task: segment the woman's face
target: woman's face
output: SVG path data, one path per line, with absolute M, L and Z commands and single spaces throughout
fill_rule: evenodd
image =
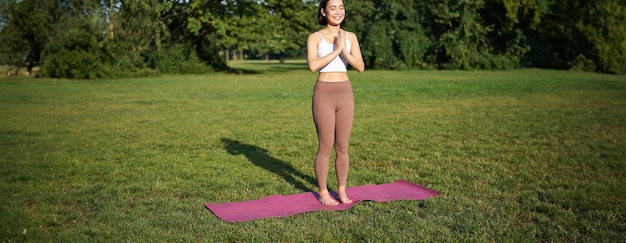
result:
M 327 3 L 326 8 L 322 10 L 322 13 L 327 19 L 328 24 L 333 25 L 340 25 L 343 20 L 344 20 L 345 16 L 345 12 L 344 5 L 342 0 L 329 0 Z

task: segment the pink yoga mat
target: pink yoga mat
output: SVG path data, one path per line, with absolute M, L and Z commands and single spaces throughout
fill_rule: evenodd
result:
M 385 201 L 406 200 L 424 200 L 439 195 L 440 193 L 425 187 L 402 180 L 391 183 L 376 185 L 368 185 L 352 187 L 346 189 L 347 194 L 354 202 L 347 204 L 340 204 L 336 206 L 326 206 L 319 203 L 316 193 L 311 192 L 291 195 L 286 196 L 282 195 L 273 195 L 260 199 L 240 202 L 222 203 L 208 203 L 204 205 L 221 219 L 227 222 L 240 222 L 270 217 L 283 217 L 301 213 L 322 210 L 342 210 L 349 209 L 357 203 L 363 201 L 376 201 L 381 202 Z

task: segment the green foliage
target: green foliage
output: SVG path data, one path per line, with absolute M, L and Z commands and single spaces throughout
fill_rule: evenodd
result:
M 443 23 L 448 25 L 450 29 L 440 36 L 439 43 L 441 52 L 439 56 L 443 67 L 450 69 L 508 69 L 516 66 L 516 56 L 509 56 L 495 52 L 487 36 L 492 31 L 491 27 L 485 26 L 478 11 L 484 6 L 484 1 L 476 1 L 466 2 L 459 4 L 455 1 L 445 1 L 438 4 L 438 11 L 433 11 L 438 23 Z
M 586 38 L 592 46 L 588 49 L 583 51 L 580 58 L 573 60 L 571 65 L 578 68 L 582 66 L 582 69 L 588 71 L 597 71 L 609 73 L 626 73 L 626 5 L 623 1 L 615 0 L 604 0 L 589 5 L 584 17 L 577 22 L 576 27 Z
M 137 1 L 110 0 L 103 1 L 73 0 L 3 0 L 0 4 L 0 64 L 30 69 L 43 64 L 43 58 L 49 58 L 58 66 L 69 53 L 57 52 L 45 49 L 64 35 L 70 25 L 96 38 L 99 47 L 90 54 L 78 54 L 83 61 L 91 62 L 91 56 L 102 59 L 102 74 L 94 75 L 133 76 L 149 73 L 168 72 L 203 72 L 209 69 L 224 71 L 232 50 L 250 57 L 273 56 L 284 57 L 302 56 L 306 49 L 305 42 L 308 34 L 321 28 L 316 22 L 316 1 L 288 0 L 245 1 L 235 0 L 220 1 L 216 0 L 168 1 L 155 0 Z M 610 73 L 626 73 L 626 44 L 623 40 L 626 35 L 626 2 L 618 0 L 577 1 L 527 0 L 478 0 L 474 1 L 442 0 L 364 0 L 360 1 L 345 1 L 347 22 L 342 27 L 357 34 L 367 69 L 505 69 L 525 66 L 545 68 L 571 69 Z M 48 74 L 63 72 L 48 70 Z
M 103 71 L 99 53 L 99 49 L 95 37 L 77 29 L 70 29 L 60 38 L 49 45 L 47 55 L 41 70 L 42 77 L 81 79 L 98 78 L 107 76 Z
M 397 45 L 400 53 L 403 60 L 402 64 L 403 64 L 408 68 L 426 68 L 433 64 L 429 64 L 426 56 L 430 48 L 433 44 L 432 42 L 420 29 L 411 31 L 403 29 L 398 31 L 397 36 Z
M 549 10 L 541 21 L 541 25 L 537 25 L 525 30 L 531 47 L 528 59 L 532 65 L 540 67 L 584 70 L 609 73 L 623 73 L 625 69 L 626 57 L 626 44 L 623 40 L 626 35 L 626 1 L 604 0 L 602 1 L 576 1 L 554 2 L 548 5 Z
M 140 1 L 122 1 L 119 11 L 116 16 L 119 20 L 118 24 L 119 28 L 115 31 L 115 40 L 132 44 L 132 49 L 127 51 L 126 55 L 133 55 L 141 56 L 148 52 L 158 51 L 160 45 L 163 37 L 168 35 L 166 27 L 161 20 L 161 13 L 166 10 L 165 8 L 170 6 L 167 2 L 163 3 L 158 0 L 144 0 Z M 132 58 L 140 59 L 140 57 L 134 57 Z
M 159 71 L 148 66 L 148 63 L 144 63 L 151 58 L 147 56 L 146 57 L 132 53 L 128 53 L 135 48 L 132 43 L 118 40 L 112 40 L 108 39 L 101 43 L 102 45 L 99 50 L 103 64 L 102 66 L 103 72 L 107 74 L 107 77 L 112 78 L 144 77 L 153 76 L 159 76 Z
M 489 37 L 494 31 L 493 27 L 485 24 L 480 14 L 485 5 L 483 1 L 365 1 L 362 4 L 348 5 L 348 11 L 353 6 L 357 15 L 366 15 L 357 19 L 366 23 L 356 24 L 355 32 L 362 37 L 362 47 L 366 63 L 369 68 L 392 69 L 403 69 L 440 67 L 454 69 L 503 69 L 516 67 L 520 66 L 521 58 L 528 49 L 523 42 L 524 36 L 517 30 L 513 30 L 508 40 L 497 48 L 493 47 L 502 39 Z
M 136 54 L 137 51 L 132 43 L 119 40 L 112 40 L 108 39 L 102 43 L 102 50 L 105 62 L 114 69 L 125 71 L 131 71 L 144 66 L 143 59 L 140 55 Z
M 196 74 L 207 73 L 213 71 L 212 67 L 201 61 L 195 51 L 186 45 L 179 44 L 169 45 L 170 44 L 163 46 L 163 47 L 156 57 L 154 57 L 154 65 L 156 69 L 165 74 L 179 74 L 183 73 Z
M 54 24 L 54 20 L 59 18 L 56 11 L 57 7 L 56 1 L 52 0 L 23 0 L 21 1 L 11 0 L 1 2 L 2 6 L 0 9 L 6 26 L 0 30 L 0 40 L 2 44 L 0 48 L 0 53 L 7 64 L 14 65 L 18 67 L 27 67 L 30 72 L 34 66 L 40 65 L 41 57 L 44 47 L 50 39 L 52 24 Z
M 535 26 L 541 22 L 542 16 L 546 14 L 549 10 L 548 5 L 549 0 L 503 0 L 499 1 L 491 1 L 494 2 L 499 2 L 499 4 L 503 5 L 506 11 L 504 18 L 508 20 L 504 22 L 506 28 L 514 28 L 514 26 L 523 22 L 531 26 Z
M 45 61 L 42 67 L 41 76 L 44 77 L 78 79 L 86 79 L 102 77 L 102 68 L 98 59 L 93 53 L 86 52 L 79 50 L 75 51 L 71 51 L 64 49 L 62 49 L 50 54 Z
M 389 33 L 392 29 L 389 22 L 381 20 L 372 24 L 365 32 L 366 34 L 364 39 L 369 40 L 363 43 L 363 52 L 366 62 L 366 66 L 373 68 L 389 69 L 394 67 L 399 62 L 398 57 L 394 52 L 393 36 Z
M 360 38 L 364 59 L 368 68 L 389 69 L 409 69 L 418 67 L 425 68 L 430 65 L 425 60 L 429 50 L 432 46 L 431 37 L 426 34 L 421 24 L 425 19 L 426 8 L 423 3 L 414 1 L 364 1 L 356 3 L 346 3 L 348 24 L 346 28 L 352 29 Z
M 263 53 L 266 57 L 270 54 L 280 54 L 300 49 L 305 45 L 307 35 L 314 27 L 315 9 L 311 2 L 295 0 L 284 1 L 266 1 L 262 2 L 242 1 L 223 1 L 221 5 L 213 5 L 190 3 L 190 12 L 198 13 L 189 19 L 188 27 L 193 33 L 214 32 L 216 44 L 226 50 L 234 50 Z

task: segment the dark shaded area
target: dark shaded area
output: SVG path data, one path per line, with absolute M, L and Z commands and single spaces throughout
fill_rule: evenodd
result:
M 299 179 L 303 180 L 313 185 L 317 185 L 315 178 L 301 172 L 296 169 L 289 163 L 273 157 L 269 155 L 267 150 L 263 148 L 254 145 L 242 143 L 239 141 L 226 138 L 221 138 L 221 140 L 224 144 L 224 147 L 227 152 L 232 155 L 237 155 L 244 154 L 248 160 L 257 166 L 267 170 L 280 176 L 286 181 L 293 185 L 294 187 L 303 191 L 312 191 L 314 190 L 308 187 L 298 180 Z
M 228 67 L 226 70 L 227 73 L 240 74 L 262 74 L 262 72 L 261 71 L 245 69 L 241 68 L 236 68 Z
M 283 72 L 297 70 L 308 70 L 308 66 L 307 66 L 306 62 L 302 63 L 280 63 L 280 64 L 273 62 L 251 62 L 244 65 L 252 66 L 256 66 L 260 68 L 251 69 L 243 67 L 231 67 L 229 66 L 226 70 L 226 72 L 236 74 L 260 74 L 278 72 Z

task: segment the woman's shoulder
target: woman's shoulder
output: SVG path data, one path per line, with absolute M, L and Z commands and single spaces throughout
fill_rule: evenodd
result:
M 316 35 L 318 36 L 323 34 L 321 33 L 326 33 L 322 31 L 325 29 L 319 29 L 315 31 L 310 33 L 310 35 Z
M 312 37 L 316 37 L 319 38 L 323 36 L 318 32 L 320 31 L 316 31 L 311 33 L 307 36 L 310 38 Z
M 315 32 L 309 34 L 307 39 L 310 41 L 316 41 L 320 40 L 320 36 L 319 33 Z
M 357 35 L 354 32 L 346 31 L 347 37 L 352 41 L 358 41 Z

